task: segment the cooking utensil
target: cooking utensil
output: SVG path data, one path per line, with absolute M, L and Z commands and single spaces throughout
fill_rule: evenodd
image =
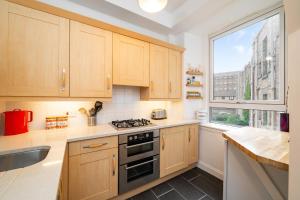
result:
M 78 111 L 87 116 L 88 118 L 89 116 L 89 115 L 86 109 L 82 107 L 82 109 L 81 107 Z
M 96 101 L 95 104 L 94 108 L 95 107 L 96 114 L 97 113 L 101 110 L 102 110 L 103 104 L 102 102 L 98 101 Z
M 89 111 L 90 116 L 94 117 L 97 113 L 96 112 L 95 108 L 91 108 Z

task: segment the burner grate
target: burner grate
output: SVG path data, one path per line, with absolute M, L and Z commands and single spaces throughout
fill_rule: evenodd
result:
M 151 124 L 150 120 L 148 120 L 143 118 L 141 119 L 134 119 L 124 120 L 120 120 L 112 121 L 112 125 L 113 125 L 117 128 L 130 128 L 137 127 L 146 126 Z

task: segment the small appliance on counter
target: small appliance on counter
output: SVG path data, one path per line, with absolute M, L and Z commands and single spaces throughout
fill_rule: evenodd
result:
M 154 120 L 159 120 L 168 118 L 167 117 L 167 113 L 165 109 L 154 109 L 151 114 L 151 118 Z
M 14 135 L 20 134 L 28 132 L 28 123 L 33 121 L 33 112 L 19 109 L 16 109 L 12 111 L 8 111 L 4 112 L 5 123 L 4 134 L 5 136 Z

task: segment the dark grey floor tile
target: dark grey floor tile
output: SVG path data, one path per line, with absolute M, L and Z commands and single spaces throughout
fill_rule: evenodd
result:
M 206 196 L 200 199 L 201 200 L 213 200 L 208 196 L 206 194 Z
M 200 176 L 194 179 L 191 183 L 201 190 L 203 191 L 211 197 L 216 200 L 222 200 L 222 196 L 223 190 L 222 185 L 218 184 L 217 184 L 212 181 L 207 177 L 203 175 L 200 175 Z
M 152 187 L 152 191 L 156 194 L 154 195 L 159 196 L 173 189 L 167 182 L 165 182 L 153 188 Z
M 159 197 L 159 200 L 183 200 L 185 199 L 181 197 L 179 193 L 178 193 L 174 190 L 171 191 Z
M 202 170 L 199 168 L 194 168 L 195 171 L 198 171 L 196 172 L 206 177 L 211 181 L 217 184 L 218 184 L 222 185 L 223 183 L 223 181 L 212 175 L 207 172 Z
M 148 190 L 135 196 L 129 199 L 132 200 L 157 200 L 157 199 L 151 190 Z
M 186 179 L 189 180 L 191 180 L 196 177 L 199 176 L 199 173 L 197 169 L 195 168 L 193 169 L 192 169 L 188 171 L 181 175 Z
M 202 192 L 182 177 L 180 176 L 179 176 L 172 179 L 168 182 L 172 187 L 184 197 L 189 200 L 197 200 L 206 195 Z

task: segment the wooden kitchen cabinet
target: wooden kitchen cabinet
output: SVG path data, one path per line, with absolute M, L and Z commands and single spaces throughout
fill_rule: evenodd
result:
M 198 124 L 194 124 L 192 125 L 188 125 L 186 126 L 187 132 L 187 148 L 188 160 L 187 158 L 188 165 L 198 162 L 199 156 L 199 126 Z
M 113 84 L 116 85 L 141 86 L 144 87 L 149 87 L 149 43 L 115 33 L 113 35 Z
M 168 97 L 169 86 L 168 79 L 168 62 L 169 64 L 168 56 L 168 52 L 169 54 L 168 48 L 152 44 L 150 44 L 150 84 L 148 88 L 141 88 L 141 99 L 167 99 Z
M 69 157 L 69 200 L 85 200 L 108 199 L 118 195 L 118 148 L 113 148 L 111 149 L 101 150 Z
M 72 20 L 70 23 L 70 97 L 112 97 L 112 32 L 95 27 L 80 23 Z
M 0 1 L 0 31 L 1 29 L 0 39 L 0 96 L 15 96 L 26 97 L 30 96 L 34 97 L 45 96 L 54 97 L 69 96 L 69 20 L 67 19 L 25 7 L 5 1 Z
M 168 70 L 169 90 L 169 94 L 168 98 L 175 99 L 180 99 L 182 95 L 182 54 L 181 52 L 169 49 L 169 61 Z
M 152 44 L 150 44 L 150 86 L 147 88 L 141 88 L 141 99 L 145 100 L 154 99 L 180 99 L 182 91 L 182 53 L 178 51 L 169 49 L 168 48 Z
M 185 126 L 179 126 L 177 127 L 168 128 L 162 129 L 160 131 L 160 177 L 163 177 L 172 173 L 180 170 L 188 166 L 187 161 L 188 157 L 187 156 L 187 137 L 186 130 Z

